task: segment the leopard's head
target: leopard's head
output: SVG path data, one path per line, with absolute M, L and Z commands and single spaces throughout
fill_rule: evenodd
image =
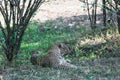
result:
M 69 47 L 63 43 L 58 43 L 58 45 L 57 43 L 58 47 L 60 50 L 61 55 L 64 56 L 70 53 L 71 51 Z

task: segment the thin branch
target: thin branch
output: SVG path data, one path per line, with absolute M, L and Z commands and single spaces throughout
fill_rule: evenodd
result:
M 116 10 L 116 8 L 107 0 L 106 3 L 107 1 L 109 5 Z M 105 7 L 107 7 L 106 5 Z
M 6 14 L 6 20 L 8 23 L 9 25 L 10 23 L 8 19 L 9 15 L 8 14 L 8 6 L 7 8 L 8 4 L 8 1 L 4 0 L 5 9 L 6 13 L 5 16 Z
M 17 4 L 16 2 L 17 8 L 17 26 L 19 24 L 20 16 L 21 13 L 20 8 L 20 0 L 18 0 Z
M 92 19 L 91 19 L 89 7 L 88 0 L 86 0 L 87 7 L 89 19 L 92 27 Z
M 6 19 L 5 13 L 6 15 L 4 7 L 1 5 L 0 6 L 0 11 L 5 21 Z
M 6 34 L 2 25 L 0 21 L 0 28 L 5 39 L 6 39 Z

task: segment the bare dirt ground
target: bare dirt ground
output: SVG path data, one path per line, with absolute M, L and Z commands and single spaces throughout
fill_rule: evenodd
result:
M 34 18 L 36 20 L 44 21 L 47 20 L 51 20 L 52 19 L 53 20 L 59 17 L 68 17 L 75 16 L 84 15 L 82 14 L 86 15 L 85 11 L 83 11 L 82 6 L 84 4 L 77 0 L 61 0 L 53 1 L 55 0 L 48 2 L 47 2 L 42 5 Z
M 84 3 L 78 0 L 52 0 L 54 1 L 46 2 L 41 6 L 36 15 L 34 18 L 36 20 L 44 21 L 47 20 L 55 19 L 59 17 L 67 17 L 76 16 L 83 15 L 87 15 L 87 10 L 85 10 L 86 7 Z M 100 10 L 97 12 L 100 13 Z
M 33 20 L 36 20 L 40 22 L 44 22 L 48 20 L 55 20 L 59 18 L 62 18 L 63 22 L 63 24 L 69 25 L 70 26 L 74 26 L 79 25 L 88 26 L 89 24 L 88 15 L 87 17 L 87 12 L 85 4 L 78 0 L 52 0 L 49 2 L 45 2 L 45 3 L 41 5 L 40 9 L 36 12 L 36 14 L 33 18 Z M 97 13 L 100 14 L 101 12 L 100 7 L 98 7 Z M 97 21 L 98 24 L 100 21 Z M 58 21 L 56 22 L 61 22 L 59 21 Z

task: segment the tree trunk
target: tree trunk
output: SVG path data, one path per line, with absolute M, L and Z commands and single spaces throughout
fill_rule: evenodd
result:
M 103 25 L 106 26 L 106 6 L 105 8 L 106 4 L 105 0 L 103 0 L 103 4 L 102 2 L 103 6 Z
M 13 62 L 13 59 L 14 61 L 17 56 L 17 54 L 20 48 L 23 35 L 25 30 L 23 30 L 21 34 L 17 34 L 15 39 L 13 36 L 12 38 L 12 36 L 11 34 L 12 39 L 6 40 L 7 42 L 6 43 L 6 47 L 7 47 L 4 51 L 5 54 L 8 62 Z M 21 37 L 16 37 L 19 36 Z M 14 42 L 9 42 L 12 41 Z
M 120 10 L 118 10 L 117 14 L 117 18 L 118 28 L 119 35 L 120 33 Z
M 14 48 L 11 49 L 13 50 L 9 49 L 7 50 L 9 51 L 5 51 L 6 57 L 9 62 L 12 62 L 14 58 L 15 59 L 17 56 L 17 54 L 19 50 L 20 49 L 16 47 Z

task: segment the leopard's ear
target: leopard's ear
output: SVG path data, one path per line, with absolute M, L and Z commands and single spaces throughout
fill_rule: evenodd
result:
M 62 42 L 61 44 L 60 42 L 58 45 L 59 48 L 62 48 L 63 46 Z

